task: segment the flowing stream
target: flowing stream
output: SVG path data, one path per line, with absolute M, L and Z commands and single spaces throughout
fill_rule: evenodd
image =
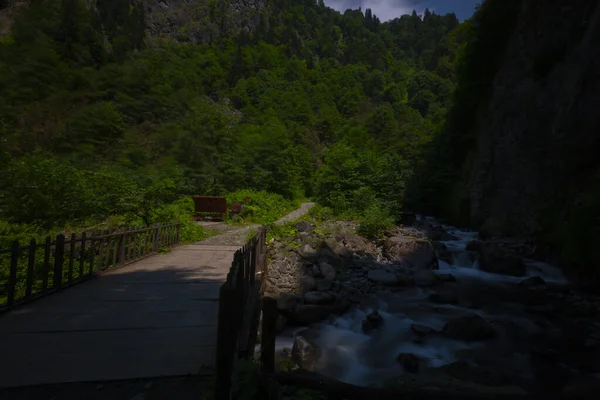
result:
M 538 344 L 536 338 L 553 336 L 552 325 L 529 309 L 531 293 L 517 284 L 526 278 L 494 274 L 479 270 L 478 264 L 465 249 L 466 245 L 477 237 L 477 233 L 458 229 L 451 226 L 441 225 L 447 232 L 455 236 L 458 240 L 442 241 L 454 255 L 450 264 L 440 260 L 436 274 L 452 274 L 457 282 L 448 282 L 436 287 L 426 288 L 411 287 L 396 291 L 384 291 L 357 308 L 327 322 L 311 326 L 309 336 L 319 350 L 320 354 L 315 371 L 344 382 L 360 385 L 380 385 L 390 378 L 397 377 L 405 372 L 397 359 L 400 353 L 409 353 L 419 358 L 424 368 L 435 368 L 460 360 L 464 360 L 505 375 L 516 376 L 524 382 L 534 379 L 534 369 L 528 356 L 530 350 Z M 478 341 L 466 341 L 451 339 L 439 333 L 420 338 L 410 329 L 413 324 L 422 325 L 441 331 L 447 322 L 468 312 L 477 314 L 489 322 L 496 332 L 494 338 Z M 566 283 L 565 279 L 558 269 L 544 263 L 526 260 L 527 276 L 539 276 L 549 283 Z M 361 327 L 362 322 L 372 310 L 377 310 L 384 320 L 382 328 L 370 334 L 365 334 Z M 285 330 L 277 339 L 278 351 L 292 347 L 296 333 L 306 328 Z M 459 300 L 448 304 L 432 301 L 430 297 L 432 293 L 453 296 Z

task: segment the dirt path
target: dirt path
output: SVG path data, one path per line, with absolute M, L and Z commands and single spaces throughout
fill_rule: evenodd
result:
M 204 245 L 223 246 L 243 246 L 252 234 L 257 231 L 262 226 L 259 224 L 255 224 L 243 226 L 238 226 L 215 222 L 203 222 L 202 225 L 208 230 L 219 232 L 219 234 L 208 238 L 198 243 Z M 311 202 L 301 203 L 300 207 L 280 219 L 275 223 L 281 225 L 293 221 L 305 215 L 315 204 Z

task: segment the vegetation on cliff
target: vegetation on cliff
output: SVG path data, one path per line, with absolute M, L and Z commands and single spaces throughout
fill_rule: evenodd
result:
M 421 18 L 415 13 L 382 24 L 370 11 L 352 10 L 342 14 L 312 0 L 267 0 L 256 29 L 235 31 L 223 26 L 216 39 L 201 45 L 191 36 L 162 37 L 159 45 L 148 46 L 143 37 L 147 16 L 137 1 L 96 2 L 91 9 L 81 0 L 35 0 L 18 12 L 9 35 L 0 39 L 0 126 L 2 139 L 0 189 L 0 218 L 14 224 L 28 224 L 45 228 L 100 221 L 119 214 L 143 224 L 154 222 L 159 209 L 189 194 L 222 195 L 242 189 L 275 193 L 289 200 L 313 196 L 323 204 L 348 215 L 398 216 L 402 206 L 406 182 L 414 166 L 423 158 L 423 148 L 441 125 L 455 86 L 454 64 L 466 37 L 455 15 L 438 16 L 428 11 Z M 216 9 L 205 18 L 214 25 L 226 10 Z

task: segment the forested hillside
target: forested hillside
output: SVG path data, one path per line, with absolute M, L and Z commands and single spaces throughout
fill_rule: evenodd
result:
M 243 14 L 244 2 L 199 1 L 193 11 L 184 7 L 180 25 L 161 35 L 159 21 L 171 20 L 180 3 L 173 1 L 168 16 L 153 3 L 130 0 L 86 2 L 82 0 L 32 0 L 27 3 L 3 3 L 3 16 L 10 12 L 11 27 L 0 39 L 0 129 L 1 135 L 0 216 L 8 233 L 39 226 L 45 229 L 93 223 L 117 216 L 150 224 L 165 216 L 165 207 L 184 195 L 222 195 L 244 189 L 274 193 L 290 201 L 313 196 L 323 205 L 349 215 L 367 215 L 386 224 L 400 214 L 407 180 L 422 159 L 425 146 L 443 123 L 455 86 L 458 55 L 472 33 L 468 22 L 461 25 L 453 14 L 442 16 L 426 11 L 422 18 L 415 13 L 383 23 L 369 10 L 350 10 L 342 14 L 325 6 L 321 0 L 271 0 L 253 3 L 251 13 Z M 210 27 L 210 35 L 197 36 L 204 27 Z M 241 18 L 251 14 L 256 23 Z

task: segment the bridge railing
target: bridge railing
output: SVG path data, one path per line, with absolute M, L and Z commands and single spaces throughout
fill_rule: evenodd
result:
M 67 237 L 59 233 L 54 240 L 50 237 L 40 244 L 33 238 L 27 246 L 15 241 L 10 249 L 0 250 L 0 313 L 19 305 L 88 279 L 99 273 L 111 268 L 122 266 L 156 253 L 163 248 L 178 244 L 180 237 L 180 223 L 171 223 L 144 228 L 127 229 L 115 231 L 95 231 L 78 235 L 74 233 Z
M 229 400 L 231 396 L 232 377 L 234 366 L 237 360 L 253 359 L 261 311 L 261 301 L 263 290 L 263 284 L 267 266 L 266 247 L 266 230 L 264 226 L 246 245 L 235 253 L 233 262 L 225 283 L 220 287 L 217 342 L 215 365 L 215 400 Z

